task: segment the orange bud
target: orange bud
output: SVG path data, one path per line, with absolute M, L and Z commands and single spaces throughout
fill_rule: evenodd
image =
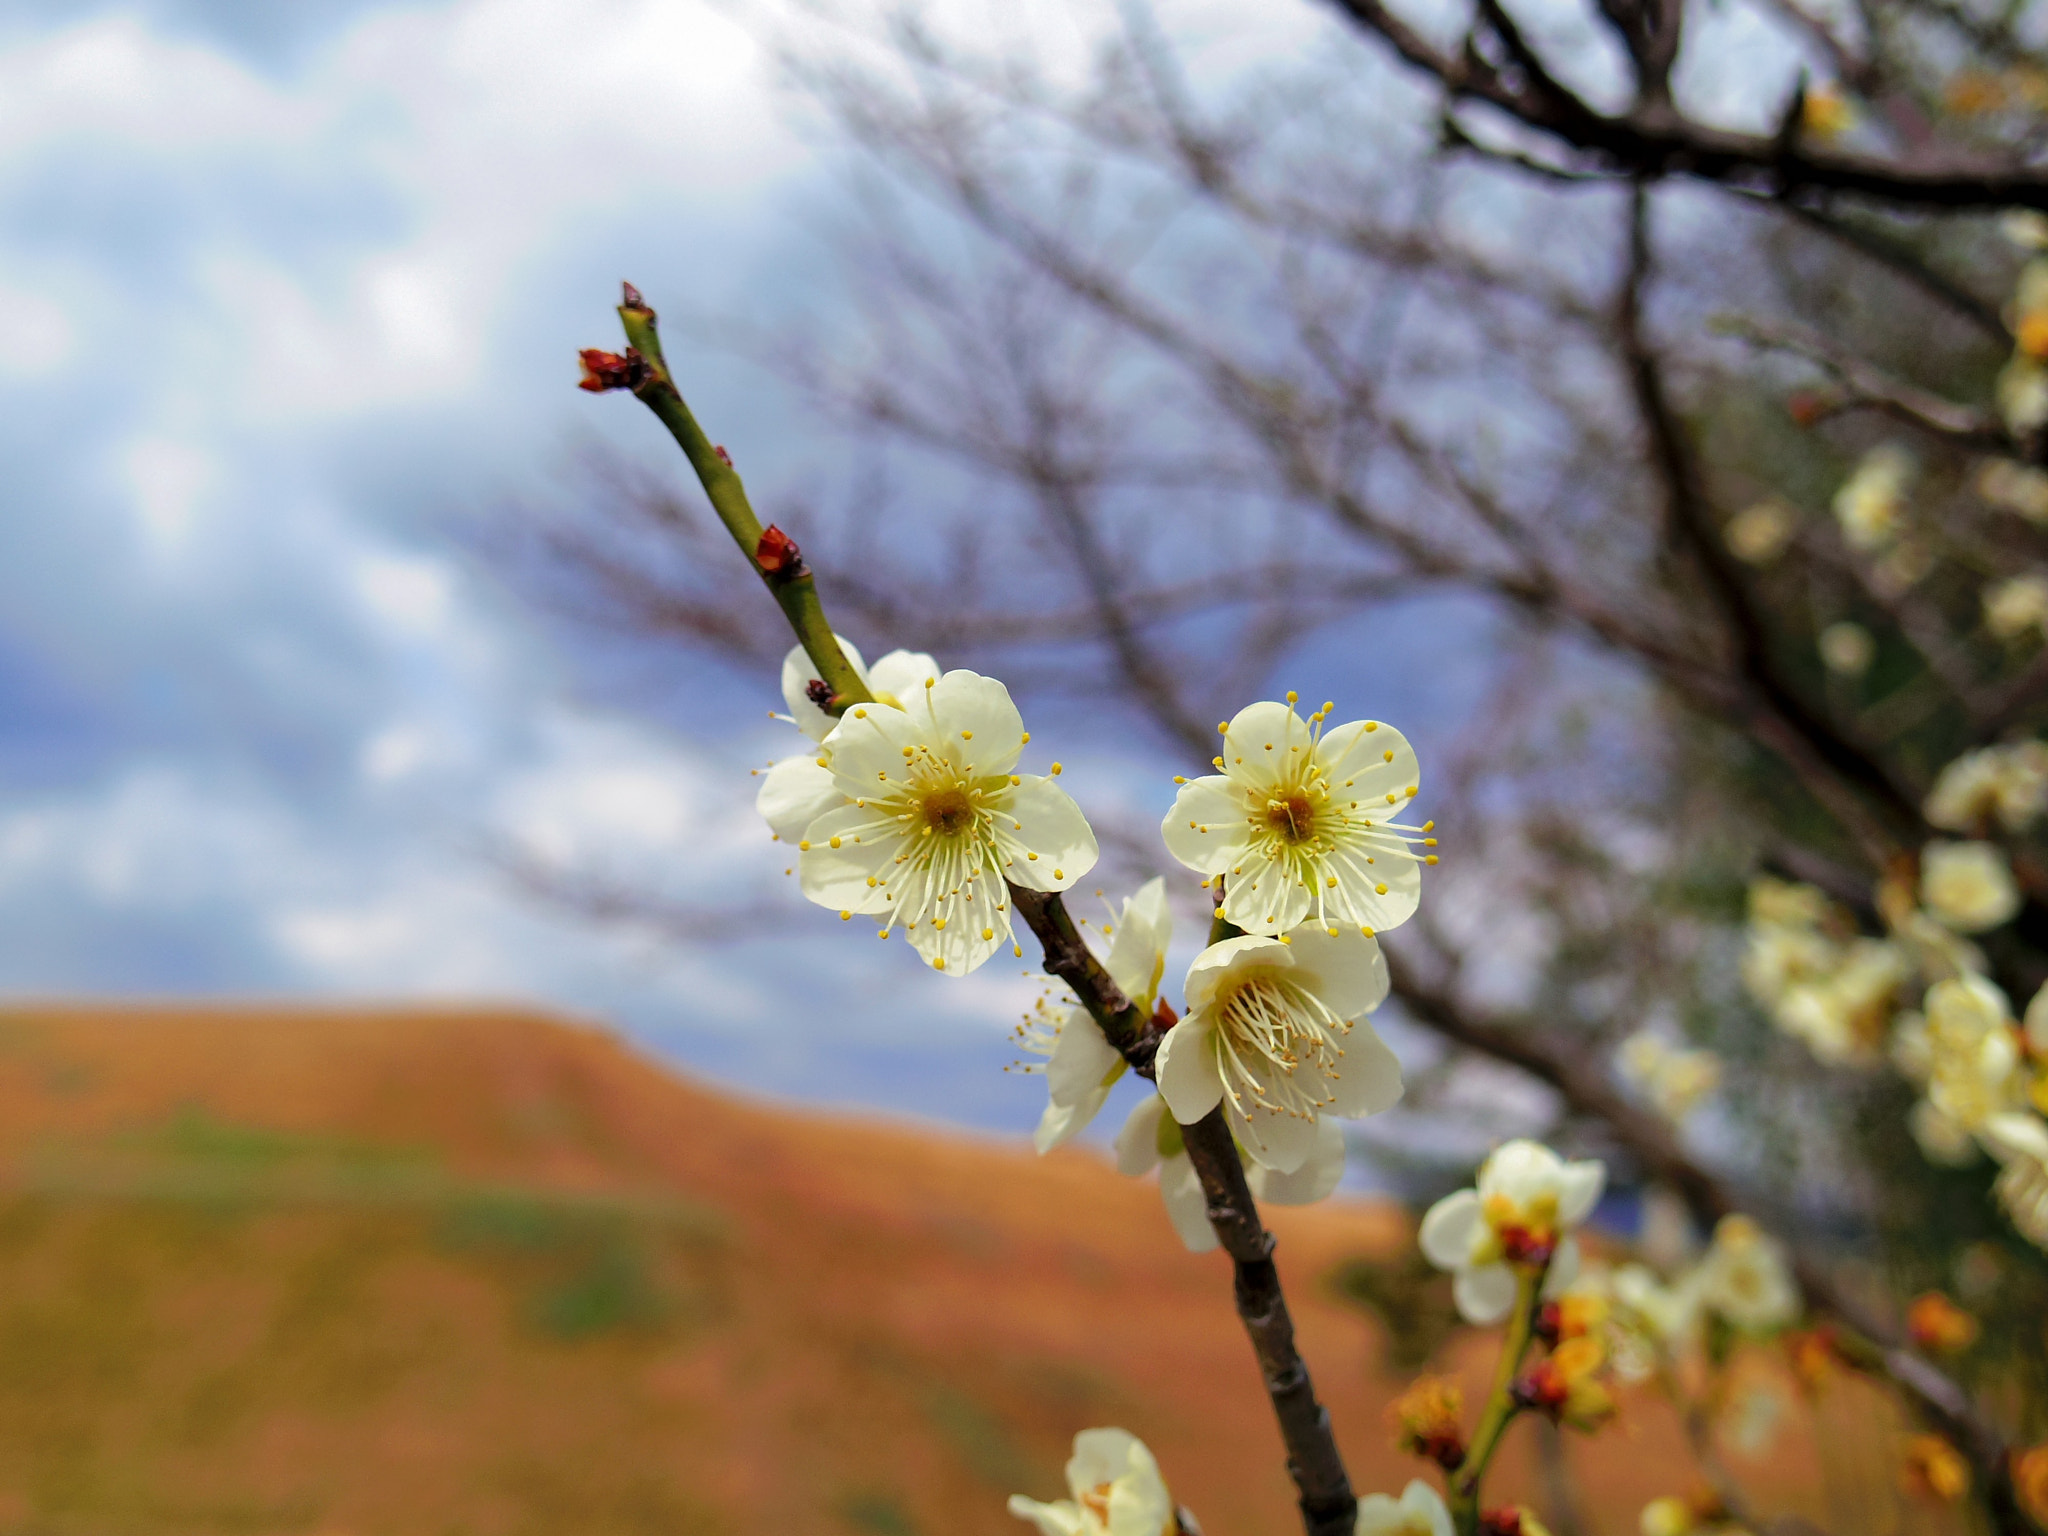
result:
M 1396 1445 L 1400 1450 L 1432 1460 L 1449 1471 L 1463 1463 L 1466 1448 L 1460 1425 L 1463 1407 L 1462 1394 L 1458 1387 L 1443 1377 L 1418 1377 L 1411 1387 L 1388 1407 L 1387 1414 L 1396 1431 Z
M 762 571 L 771 575 L 795 575 L 802 564 L 799 545 L 777 526 L 771 524 L 760 536 L 755 553 L 756 561 Z
M 2014 1454 L 2011 1470 L 2016 1498 L 2024 1511 L 2037 1525 L 2048 1527 L 2048 1442 Z
M 1915 1298 L 1907 1312 L 1908 1335 L 1916 1346 L 1931 1353 L 1948 1354 L 1962 1352 L 1976 1342 L 1981 1328 L 1974 1316 L 1957 1306 L 1944 1293 L 1932 1291 Z
M 1946 1503 L 1959 1501 L 1969 1493 L 1971 1480 L 1968 1464 L 1949 1442 L 1939 1435 L 1923 1434 L 1910 1437 L 1904 1446 L 1900 1476 L 1901 1487 L 1908 1493 Z

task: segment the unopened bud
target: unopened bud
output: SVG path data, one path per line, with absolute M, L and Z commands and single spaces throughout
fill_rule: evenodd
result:
M 806 697 L 821 709 L 829 709 L 833 696 L 833 691 L 823 680 L 814 678 L 808 681 L 805 687 Z
M 1968 1349 L 1978 1338 L 1980 1327 L 1974 1316 L 1956 1305 L 1944 1294 L 1934 1291 L 1923 1294 L 1912 1303 L 1907 1314 L 1907 1327 L 1910 1338 L 1916 1346 L 1931 1353 L 1952 1354 Z
M 801 572 L 801 555 L 797 543 L 772 523 L 760 536 L 755 551 L 756 562 L 762 571 L 771 575 L 795 575 Z
M 629 282 L 623 282 L 621 308 L 643 312 L 651 315 L 653 311 L 645 302 L 639 290 Z
M 1460 1425 L 1463 1405 L 1462 1394 L 1454 1384 L 1440 1377 L 1422 1377 L 1386 1410 L 1396 1429 L 1397 1448 L 1432 1461 L 1449 1471 L 1462 1464 L 1467 1452 Z
M 1152 1024 L 1162 1032 L 1171 1029 L 1178 1021 L 1179 1017 L 1164 997 L 1157 1000 L 1151 1019 Z
M 583 373 L 578 387 L 591 392 L 603 392 L 619 389 L 636 390 L 652 376 L 652 369 L 636 349 L 629 347 L 623 355 L 597 349 L 583 349 L 578 354 Z
M 727 449 L 722 445 L 714 445 L 714 452 L 721 461 L 728 468 L 733 468 L 733 460 Z

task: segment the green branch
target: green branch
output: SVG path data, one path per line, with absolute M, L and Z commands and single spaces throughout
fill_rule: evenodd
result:
M 1516 1300 L 1489 1396 L 1464 1461 L 1448 1480 L 1448 1507 L 1458 1536 L 1477 1536 L 1481 1515 L 1481 1483 L 1510 1423 L 1520 1410 L 1512 1392 L 1523 1361 L 1532 1342 L 1545 1270 L 1532 1275 L 1518 1272 Z

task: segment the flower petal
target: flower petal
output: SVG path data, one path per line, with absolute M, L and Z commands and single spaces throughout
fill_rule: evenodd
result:
M 1344 1041 L 1344 1056 L 1335 1071 L 1325 1068 L 1325 1079 L 1335 1097 L 1327 1113 L 1344 1118 L 1355 1119 L 1385 1111 L 1400 1100 L 1405 1090 L 1400 1062 L 1369 1022 L 1360 1020 Z
M 1086 1523 L 1079 1506 L 1069 1501 L 1045 1503 L 1020 1495 L 1011 1495 L 1006 1508 L 1014 1517 L 1034 1523 L 1041 1536 L 1085 1536 Z
M 879 697 L 892 697 L 900 707 L 914 700 L 923 689 L 926 678 L 936 680 L 944 674 L 930 654 L 898 649 L 885 654 L 870 666 L 867 674 L 871 690 Z
M 1211 775 L 1191 780 L 1180 788 L 1174 805 L 1161 824 L 1162 837 L 1169 853 L 1184 865 L 1210 876 L 1228 869 L 1243 855 L 1249 832 L 1244 789 L 1225 776 Z
M 1291 968 L 1295 963 L 1291 945 L 1281 944 L 1275 936 L 1241 935 L 1207 946 L 1191 964 L 1184 980 L 1183 995 L 1189 1013 L 1199 1012 L 1210 1004 L 1222 986 L 1241 970 L 1264 967 Z
M 958 978 L 974 970 L 1009 943 L 1012 930 L 1009 911 L 993 912 L 987 900 L 969 900 L 964 892 L 927 909 L 941 914 L 906 926 L 906 936 L 914 949 L 935 969 L 948 976 Z
M 1300 778 L 1309 752 L 1310 729 L 1290 705 L 1263 700 L 1243 708 L 1230 722 L 1224 737 L 1225 772 L 1234 782 L 1259 791 Z
M 1250 1103 L 1242 1113 L 1226 1102 L 1226 1111 L 1246 1157 L 1276 1172 L 1292 1173 L 1301 1168 L 1316 1147 L 1319 1117 L 1285 1113 Z
M 800 851 L 799 874 L 805 897 L 828 908 L 871 914 L 889 911 L 889 892 L 885 884 L 893 868 L 895 842 L 874 809 L 845 804 L 814 819 L 803 841 L 810 845 Z
M 766 772 L 756 799 L 756 809 L 779 839 L 792 844 L 803 839 L 813 819 L 844 804 L 846 800 L 829 770 L 819 764 L 815 752 L 780 760 Z
M 1334 877 L 1339 885 L 1317 893 L 1328 916 L 1340 926 L 1363 926 L 1378 935 L 1403 924 L 1419 907 L 1421 876 L 1419 864 L 1401 841 L 1390 836 L 1350 840 L 1330 853 L 1319 866 L 1324 880 Z
M 1250 934 L 1277 935 L 1297 927 L 1312 909 L 1312 895 L 1291 863 L 1252 845 L 1228 868 L 1223 909 L 1225 919 Z
M 1034 1148 L 1041 1156 L 1070 1139 L 1092 1119 L 1100 1106 L 1084 1104 L 1064 1105 L 1048 1102 L 1033 1135 Z
M 1131 1000 L 1149 1011 L 1156 998 L 1171 937 L 1171 915 L 1165 900 L 1163 879 L 1155 877 L 1126 901 L 1104 964 L 1111 977 Z
M 1020 715 L 1004 683 L 962 668 L 943 674 L 933 687 L 915 690 L 923 696 L 902 699 L 905 710 L 914 718 L 926 722 L 929 730 L 947 742 L 970 775 L 979 777 L 1009 774 L 1021 754 L 1025 735 Z
M 1416 1478 L 1407 1485 L 1399 1502 L 1408 1519 L 1407 1530 L 1414 1536 L 1453 1536 L 1453 1523 L 1443 1498 L 1430 1484 Z
M 1094 834 L 1077 804 L 1049 778 L 1025 775 L 994 810 L 997 845 L 1004 860 L 1002 873 L 1010 881 L 1037 891 L 1064 891 L 1094 867 L 1100 852 Z
M 903 793 L 913 781 L 905 769 L 906 751 L 916 753 L 932 734 L 921 718 L 914 718 L 905 711 L 878 703 L 857 705 L 845 711 L 824 743 L 831 770 L 848 798 L 875 797 Z
M 1559 1220 L 1562 1228 L 1573 1228 L 1584 1222 L 1597 1204 L 1603 1191 L 1606 1171 L 1603 1163 L 1598 1160 L 1583 1160 L 1564 1164 L 1559 1175 Z
M 1577 1280 L 1581 1267 L 1581 1252 L 1576 1239 L 1567 1237 L 1559 1243 L 1546 1274 L 1541 1294 L 1543 1300 L 1552 1300 L 1563 1294 Z
M 1206 1252 L 1218 1246 L 1218 1239 L 1207 1215 L 1207 1200 L 1190 1160 L 1184 1154 L 1162 1163 L 1160 1173 L 1160 1191 L 1171 1223 L 1189 1252 Z
M 1385 804 L 1385 794 L 1395 794 L 1397 804 L 1406 804 L 1410 787 L 1420 788 L 1419 760 L 1404 734 L 1389 725 L 1355 721 L 1323 731 L 1315 758 L 1334 791 L 1349 789 L 1357 799 Z
M 1049 1098 L 1056 1104 L 1077 1105 L 1097 1094 L 1105 1095 L 1126 1066 L 1122 1056 L 1109 1044 L 1086 1011 L 1078 1008 L 1071 1010 L 1061 1026 L 1046 1065 Z
M 1454 1281 L 1454 1300 L 1460 1314 L 1468 1322 L 1482 1326 L 1498 1322 L 1513 1308 L 1516 1295 L 1516 1283 L 1507 1265 L 1495 1263 L 1459 1271 Z
M 787 654 L 781 670 L 780 686 L 784 701 L 793 721 L 803 733 L 814 741 L 822 741 L 838 722 L 809 698 L 807 685 L 819 679 L 817 669 L 800 643 Z M 859 650 L 850 642 L 834 634 L 842 651 L 857 673 L 866 681 L 867 676 Z
M 1478 1189 L 1462 1189 L 1446 1196 L 1430 1207 L 1414 1237 L 1422 1249 L 1422 1255 L 1439 1269 L 1462 1269 L 1472 1262 L 1472 1244 L 1484 1222 Z
M 1160 1163 L 1159 1142 L 1160 1123 L 1167 1113 L 1163 1096 L 1153 1094 L 1134 1107 L 1115 1139 L 1116 1165 L 1119 1172 L 1129 1177 L 1139 1177 Z
M 1293 1173 L 1281 1173 L 1254 1162 L 1245 1169 L 1248 1182 L 1255 1196 L 1261 1201 L 1282 1205 L 1304 1205 L 1320 1202 L 1332 1194 L 1341 1181 L 1346 1161 L 1346 1148 L 1341 1128 L 1335 1120 L 1318 1119 L 1314 1145 L 1307 1159 Z
M 1155 1058 L 1157 1087 L 1180 1124 L 1193 1124 L 1213 1109 L 1223 1097 L 1223 1081 L 1216 1062 L 1213 1027 L 1198 1014 L 1191 1014 L 1165 1033 Z
M 1112 1483 L 1108 1503 L 1107 1536 L 1159 1536 L 1176 1529 L 1175 1508 L 1149 1448 L 1134 1440 L 1128 1453 L 1125 1473 Z
M 1390 982 L 1386 961 L 1377 941 L 1350 928 L 1343 929 L 1334 937 L 1312 920 L 1294 929 L 1288 936 L 1304 981 L 1339 1018 L 1353 1020 L 1378 1007 L 1388 994 Z
M 1072 1453 L 1064 1468 L 1069 1490 L 1078 1498 L 1125 1476 L 1132 1468 L 1133 1450 L 1145 1450 L 1137 1437 L 1120 1428 L 1106 1427 L 1081 1431 L 1075 1436 Z

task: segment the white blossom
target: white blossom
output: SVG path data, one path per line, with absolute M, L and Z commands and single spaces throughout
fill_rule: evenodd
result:
M 1020 1033 L 1025 1047 L 1045 1056 L 1048 1102 L 1033 1139 L 1040 1154 L 1069 1140 L 1092 1121 L 1127 1067 L 1123 1057 L 1104 1037 L 1087 1010 L 1076 1003 L 1043 1031 Z M 1155 877 L 1126 900 L 1110 935 L 1111 947 L 1103 965 L 1114 982 L 1140 1011 L 1150 1016 L 1157 998 L 1173 926 L 1163 880 Z
M 2048 1251 L 2048 1125 L 2033 1114 L 2013 1113 L 1996 1117 L 1986 1126 L 1985 1144 L 2002 1165 L 1994 1185 L 1994 1194 L 2017 1230 L 2036 1246 Z
M 1358 1500 L 1353 1536 L 1453 1536 L 1453 1523 L 1442 1497 L 1426 1481 L 1412 1479 L 1398 1500 L 1388 1495 L 1375 1493 L 1362 1496 Z
M 2009 746 L 1991 746 L 1964 754 L 1942 770 L 1923 807 L 1930 824 L 1951 831 L 1974 834 L 1994 819 L 2009 832 L 2021 832 L 2048 810 L 2048 746 L 2033 740 Z
M 1925 1097 L 1913 1110 L 1908 1127 L 1932 1161 L 1949 1165 L 1963 1164 L 1973 1159 L 1972 1137 L 1980 1137 L 1993 1118 L 2024 1105 L 2026 1085 L 2017 1032 L 2005 994 L 1995 984 L 1977 975 L 1941 980 L 1928 990 L 1917 1043 L 1909 1025 L 1902 1031 L 1894 1053 L 1916 1068 L 1924 1062 Z
M 1175 1506 L 1150 1450 L 1138 1439 L 1120 1428 L 1095 1428 L 1077 1433 L 1065 1472 L 1071 1498 L 1047 1503 L 1014 1494 L 1007 1503 L 1010 1514 L 1033 1523 L 1042 1536 L 1173 1536 L 1178 1524 Z
M 1612 1282 L 1612 1293 L 1617 1306 L 1625 1311 L 1631 1323 L 1667 1354 L 1677 1354 L 1689 1345 L 1697 1333 L 1701 1315 L 1701 1288 L 1698 1268 L 1687 1271 L 1678 1281 L 1668 1285 L 1643 1264 L 1628 1264 L 1617 1270 Z
M 1921 858 L 1921 900 L 1928 912 L 1948 928 L 1963 933 L 1976 933 L 1999 926 L 2016 915 L 2022 902 L 2006 856 L 1998 846 L 1984 842 L 1935 842 L 1924 847 Z
M 1994 387 L 1994 396 L 2001 415 L 2012 433 L 2025 435 L 2048 423 L 2048 373 L 2037 360 L 2022 353 L 2015 353 L 2000 372 Z
M 1781 1244 L 1761 1230 L 1750 1218 L 1731 1214 L 1720 1219 L 1707 1252 L 1698 1268 L 1698 1302 L 1739 1330 L 1751 1333 L 1769 1333 L 1797 1321 L 1801 1308 L 1800 1295 Z
M 1639 1031 L 1623 1041 L 1617 1055 L 1623 1077 L 1643 1090 L 1664 1117 L 1675 1122 L 1682 1121 L 1719 1087 L 1723 1073 L 1720 1058 L 1711 1051 L 1677 1049 L 1650 1030 Z
M 1028 736 L 1003 684 L 970 671 L 955 670 L 925 684 L 903 709 L 880 703 L 850 707 L 821 746 L 837 787 L 848 802 L 814 820 L 799 843 L 801 883 L 806 897 L 849 918 L 856 913 L 883 918 L 882 936 L 901 925 L 914 947 L 935 967 L 958 976 L 972 970 L 1010 939 L 1012 919 L 1006 881 L 1037 891 L 1064 891 L 1094 866 L 1097 840 L 1075 803 L 1048 778 L 1012 772 Z
M 1913 457 L 1897 445 L 1883 444 L 1867 453 L 1836 493 L 1832 506 L 1846 542 L 1854 549 L 1868 553 L 1884 549 L 1900 534 L 1905 516 L 1905 495 L 1915 472 Z
M 1159 1094 L 1141 1101 L 1130 1113 L 1115 1142 L 1117 1169 L 1128 1177 L 1141 1177 L 1157 1167 L 1162 1199 L 1172 1226 L 1190 1252 L 1205 1252 L 1217 1247 L 1217 1237 L 1207 1215 L 1207 1199 L 1185 1149 L 1182 1129 Z M 1298 1169 L 1281 1174 L 1247 1158 L 1244 1170 L 1253 1195 L 1263 1203 L 1281 1205 L 1312 1205 L 1330 1197 L 1341 1181 L 1346 1159 L 1345 1140 L 1336 1121 L 1318 1121 L 1315 1146 Z
M 2010 640 L 2021 638 L 2030 632 L 2048 635 L 2048 576 L 2037 572 L 2029 572 L 2011 577 L 1987 587 L 1981 596 L 1986 627 L 1998 638 Z
M 778 839 L 792 844 L 801 840 L 813 820 L 846 802 L 818 749 L 779 760 L 767 770 L 755 806 Z M 868 669 L 854 644 L 836 636 L 843 654 L 879 701 L 901 706 L 901 698 L 914 698 L 927 678 L 937 679 L 940 670 L 929 655 L 901 650 L 889 652 Z M 822 743 L 838 722 L 810 696 L 813 686 L 822 686 L 806 650 L 799 644 L 786 655 L 781 672 L 781 689 L 790 722 L 816 743 Z
M 1730 551 L 1746 563 L 1761 566 L 1769 565 L 1781 555 L 1796 532 L 1797 514 L 1782 499 L 1771 497 L 1750 506 L 1731 518 L 1724 529 L 1724 539 Z
M 1158 1088 L 1180 1123 L 1193 1124 L 1222 1102 L 1234 1135 L 1252 1160 L 1279 1173 L 1300 1169 L 1317 1145 L 1319 1116 L 1356 1118 L 1388 1109 L 1403 1093 L 1399 1062 L 1363 1017 L 1386 997 L 1390 981 L 1377 941 L 1349 931 L 1332 935 L 1311 923 L 1283 939 L 1244 935 L 1209 946 L 1191 965 L 1185 983 L 1186 1016 L 1165 1034 L 1157 1058 Z
M 1829 625 L 1819 634 L 1818 647 L 1824 665 L 1831 671 L 1845 677 L 1859 677 L 1867 672 L 1875 657 L 1875 642 L 1867 628 L 1853 622 L 1841 621 Z
M 1368 936 L 1407 921 L 1419 904 L 1420 864 L 1437 862 L 1435 854 L 1416 854 L 1412 845 L 1434 846 L 1430 822 L 1418 828 L 1394 819 L 1420 789 L 1417 756 L 1399 731 L 1374 721 L 1355 721 L 1325 730 L 1331 704 L 1304 721 L 1294 710 L 1292 694 L 1287 704 L 1263 702 L 1249 706 L 1223 727 L 1224 752 L 1214 760 L 1220 772 L 1185 782 L 1161 827 L 1166 846 L 1179 861 L 1209 877 L 1225 877 L 1224 918 L 1249 934 L 1279 935 L 1311 918 L 1331 933 L 1352 925 Z
M 1516 1295 L 1516 1268 L 1529 1272 L 1547 1261 L 1544 1295 L 1554 1297 L 1570 1285 L 1578 1270 L 1577 1242 L 1569 1234 L 1588 1218 L 1604 1187 L 1605 1167 L 1596 1160 L 1566 1162 L 1545 1146 L 1526 1140 L 1513 1140 L 1496 1149 L 1480 1167 L 1475 1189 L 1461 1190 L 1437 1202 L 1424 1217 L 1418 1235 L 1423 1253 L 1437 1267 L 1454 1273 L 1454 1296 L 1461 1315 L 1477 1325 L 1497 1321 L 1511 1309 Z
M 1979 471 L 1976 484 L 1978 492 L 1988 503 L 2036 523 L 2048 523 L 2048 472 L 2009 460 L 1990 460 Z

